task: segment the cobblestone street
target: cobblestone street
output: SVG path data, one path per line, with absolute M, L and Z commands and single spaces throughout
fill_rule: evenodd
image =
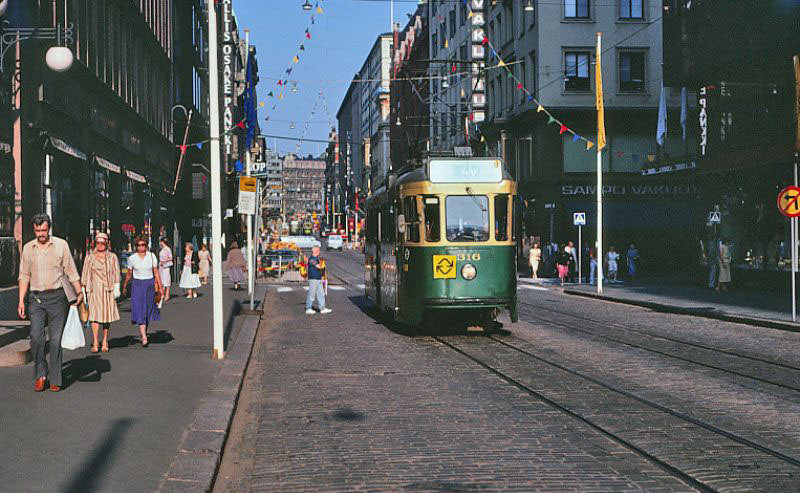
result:
M 520 282 L 521 320 L 494 334 L 455 332 L 440 328 L 413 333 L 377 322 L 364 294 L 360 254 L 327 254 L 333 279 L 329 291 L 330 315 L 304 315 L 304 286 L 295 282 L 269 286 L 263 320 L 215 489 L 219 491 L 397 491 L 663 490 L 745 490 L 788 491 L 796 488 L 800 471 L 800 438 L 795 425 L 800 421 L 800 336 L 794 333 L 654 312 L 645 309 L 568 296 L 554 288 Z

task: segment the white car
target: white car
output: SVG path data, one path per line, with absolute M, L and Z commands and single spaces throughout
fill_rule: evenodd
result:
M 312 236 L 281 236 L 281 242 L 294 243 L 300 248 L 305 249 L 309 249 L 315 246 L 321 247 L 321 242 Z
M 344 245 L 343 239 L 341 235 L 329 235 L 327 241 L 327 250 L 335 249 L 342 250 Z

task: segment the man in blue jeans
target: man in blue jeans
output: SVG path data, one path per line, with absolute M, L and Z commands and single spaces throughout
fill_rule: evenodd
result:
M 323 285 L 323 279 L 325 272 L 324 260 L 320 256 L 320 249 L 317 245 L 312 248 L 312 256 L 308 258 L 307 267 L 309 287 L 306 303 L 306 314 L 314 314 L 313 304 L 316 297 L 320 313 L 325 314 L 330 313 L 333 311 L 325 306 L 325 295 Z

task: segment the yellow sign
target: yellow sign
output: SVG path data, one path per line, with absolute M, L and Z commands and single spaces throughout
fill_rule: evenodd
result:
M 433 277 L 436 279 L 452 279 L 456 278 L 456 256 L 452 255 L 433 255 Z
M 257 178 L 243 176 L 239 178 L 239 190 L 247 192 L 256 192 L 257 182 Z

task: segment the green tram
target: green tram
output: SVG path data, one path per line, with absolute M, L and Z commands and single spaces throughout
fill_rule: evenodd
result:
M 441 320 L 465 322 L 469 325 L 486 325 L 494 321 L 502 309 L 509 309 L 512 322 L 517 322 L 515 210 L 516 183 L 505 171 L 502 161 L 496 158 L 428 158 L 423 165 L 389 177 L 386 184 L 375 191 L 367 200 L 367 222 L 365 246 L 365 293 L 382 312 L 397 322 L 413 325 Z

